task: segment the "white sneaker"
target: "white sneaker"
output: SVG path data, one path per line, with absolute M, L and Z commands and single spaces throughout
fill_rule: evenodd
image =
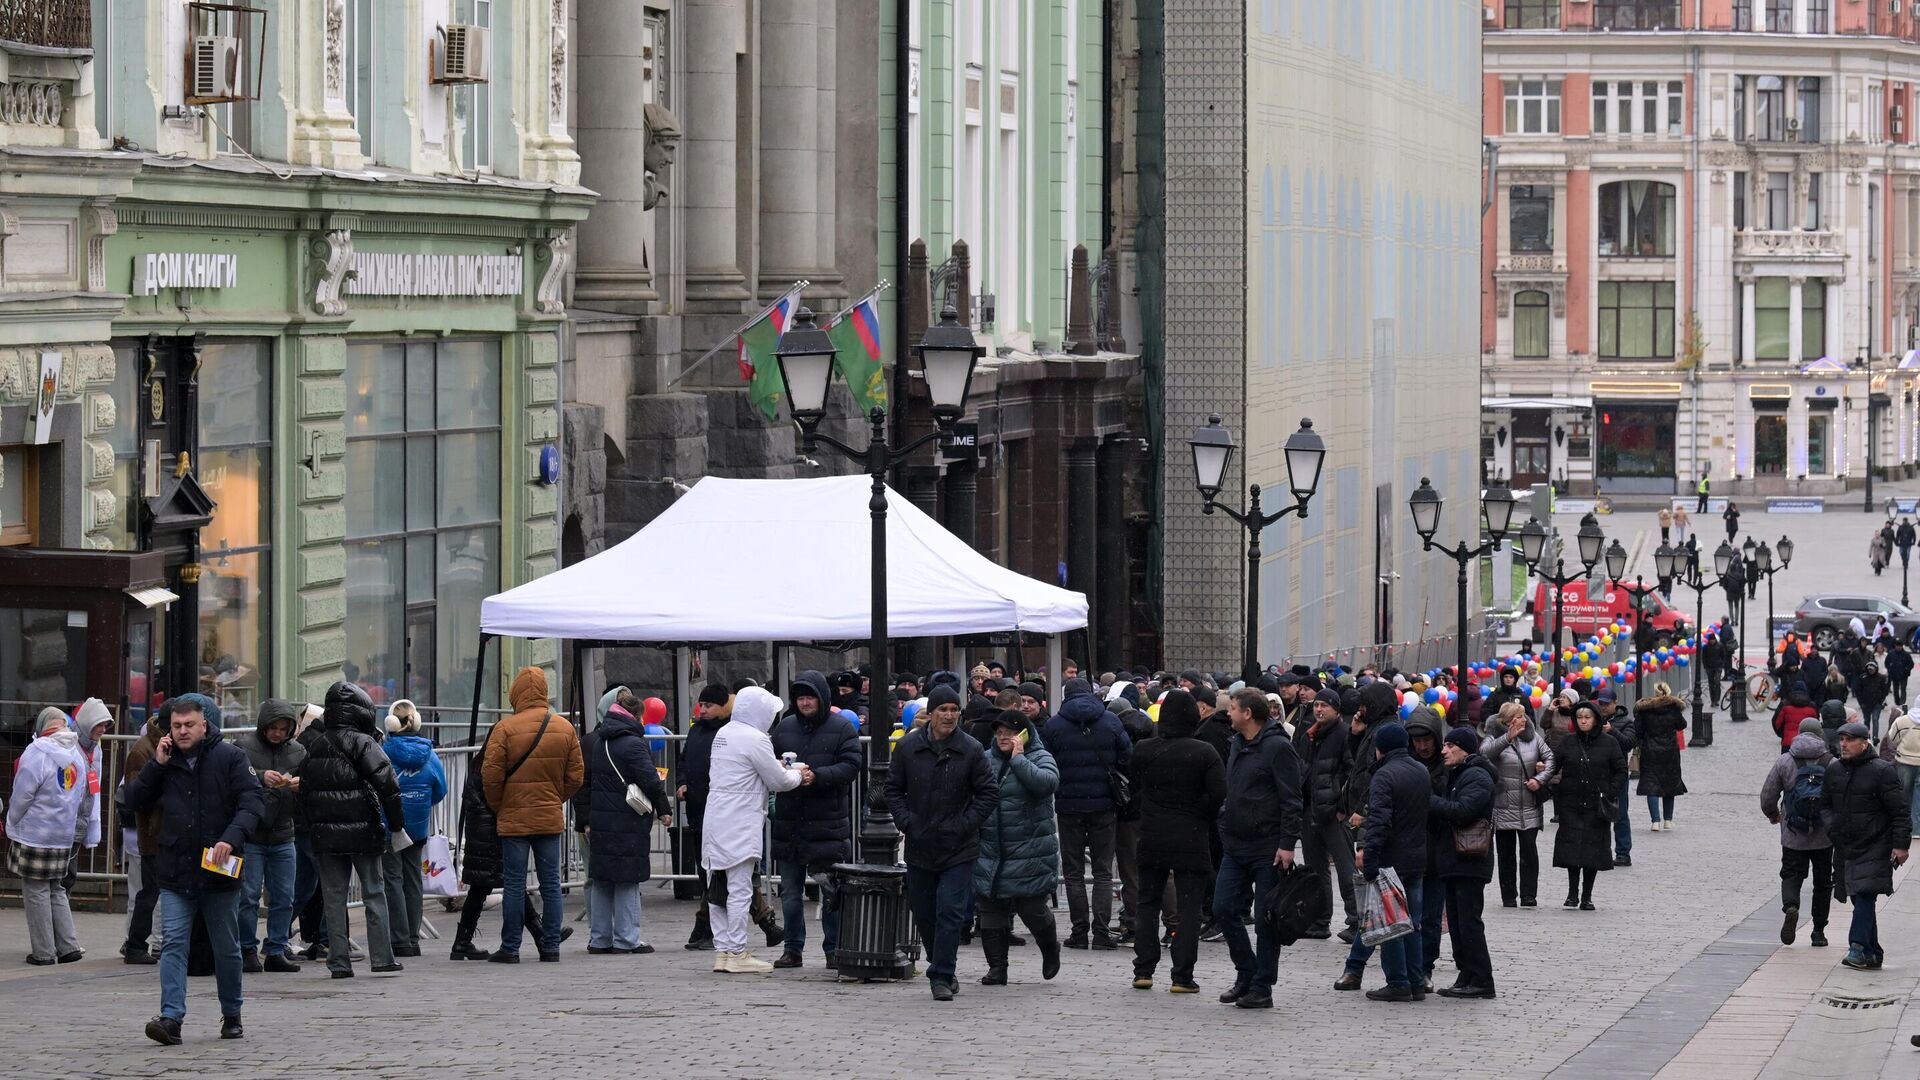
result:
M 765 974 L 774 971 L 772 964 L 755 958 L 750 952 L 743 951 L 733 955 L 729 972 L 739 974 Z
M 1661 832 L 1663 827 L 1661 821 L 1653 821 L 1650 826 L 1650 832 Z
M 1676 828 L 1676 823 L 1670 819 L 1664 822 L 1664 831 L 1672 831 Z
M 712 970 L 717 973 L 729 973 L 731 969 L 731 961 L 734 954 L 730 952 L 720 951 L 715 953 L 714 965 Z

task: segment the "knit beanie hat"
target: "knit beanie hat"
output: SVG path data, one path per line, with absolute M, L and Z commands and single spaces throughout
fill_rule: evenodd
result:
M 1384 752 L 1407 748 L 1409 740 L 1406 728 L 1397 722 L 1390 722 L 1380 726 L 1374 733 L 1374 745 L 1377 750 Z
M 1836 700 L 1829 699 L 1822 704 L 1820 714 L 1822 719 L 1845 720 L 1846 711 L 1844 703 Z
M 701 690 L 698 699 L 699 704 L 712 705 L 725 705 L 731 695 L 725 686 L 720 684 L 709 684 Z
M 1446 736 L 1446 743 L 1460 747 L 1465 752 L 1470 755 L 1479 752 L 1479 740 L 1470 727 L 1454 727 Z
M 1823 729 L 1820 720 L 1814 717 L 1806 717 L 1800 721 L 1797 733 L 1802 734 L 1822 735 Z
M 1021 683 L 1018 688 L 1019 692 L 1023 698 L 1031 698 L 1045 705 L 1048 699 L 1046 689 L 1037 683 L 1029 681 Z
M 934 687 L 927 695 L 927 708 L 929 712 L 947 703 L 957 707 L 961 705 L 958 694 L 952 688 L 943 684 Z

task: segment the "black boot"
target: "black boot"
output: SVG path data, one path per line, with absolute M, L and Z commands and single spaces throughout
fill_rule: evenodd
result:
M 772 911 L 768 910 L 763 916 L 755 919 L 756 924 L 764 934 L 767 947 L 772 948 L 781 946 L 785 940 L 784 930 L 778 918 Z
M 1042 974 L 1044 979 L 1051 980 L 1059 973 L 1061 962 L 1061 945 L 1056 925 L 1050 916 L 1044 914 L 1039 920 L 1028 922 L 1027 925 L 1033 940 L 1040 950 L 1043 962 Z
M 455 940 L 450 951 L 450 959 L 456 961 L 486 961 L 490 959 L 490 951 L 475 949 L 472 940 L 476 927 L 463 924 L 457 927 Z
M 996 929 L 982 927 L 978 932 L 984 957 L 988 965 L 988 972 L 978 980 L 983 986 L 997 986 L 1006 985 L 1009 944 L 1007 939 L 1009 932 L 1005 927 Z

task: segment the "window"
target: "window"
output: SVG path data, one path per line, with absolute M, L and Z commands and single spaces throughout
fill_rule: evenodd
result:
M 1675 252 L 1674 185 L 1651 181 L 1620 181 L 1602 185 L 1600 190 L 1599 243 L 1601 256 L 1671 257 Z
M 1829 32 L 1830 23 L 1829 19 L 1830 5 L 1830 0 L 1806 0 L 1807 18 L 1807 32 L 1817 34 L 1825 34 Z
M 1510 134 L 1558 134 L 1561 129 L 1561 79 L 1542 76 L 1523 76 L 1504 80 L 1506 132 Z
M 1649 80 L 1612 82 L 1600 80 L 1593 83 L 1593 133 L 1600 134 L 1680 135 L 1684 129 L 1684 84 L 1679 81 L 1662 82 Z
M 1801 285 L 1801 331 L 1800 356 L 1802 360 L 1809 360 L 1825 356 L 1826 347 L 1826 283 L 1818 279 L 1809 279 Z
M 1666 85 L 1666 105 L 1665 124 L 1666 132 L 1669 136 L 1678 137 L 1684 133 L 1685 120 L 1684 111 L 1684 82 L 1679 80 L 1669 80 Z
M 37 542 L 38 498 L 37 455 L 31 446 L 11 446 L 0 449 L 0 546 L 32 546 Z
M 1738 31 L 1750 31 L 1754 29 L 1754 9 L 1759 0 L 1734 0 L 1734 29 Z
M 1821 79 L 1816 77 L 1803 77 L 1798 80 L 1796 100 L 1797 141 L 1804 143 L 1816 143 L 1820 141 L 1821 121 Z
M 1787 451 L 1786 417 L 1784 412 L 1760 412 L 1755 417 L 1753 451 L 1752 461 L 1755 475 L 1766 476 L 1776 476 L 1785 474 Z
M 1503 26 L 1508 29 L 1557 29 L 1560 25 L 1560 0 L 1506 0 Z
M 1810 231 L 1820 230 L 1821 226 L 1821 197 L 1822 173 L 1810 173 L 1803 228 Z
M 1510 190 L 1510 244 L 1512 252 L 1551 252 L 1554 246 L 1552 229 L 1553 207 L 1553 187 L 1546 185 L 1515 185 Z
M 1549 354 L 1550 332 L 1550 310 L 1548 293 L 1531 290 L 1516 293 L 1513 300 L 1514 356 L 1518 358 L 1546 358 Z
M 232 703 L 248 714 L 259 706 L 260 688 L 267 684 L 271 658 L 270 575 L 272 524 L 272 349 L 264 340 L 209 342 L 199 349 L 197 477 L 216 504 L 211 522 L 200 531 L 199 636 L 203 682 L 211 678 L 223 707 Z
M 1768 32 L 1789 33 L 1793 32 L 1793 0 L 1766 0 L 1766 23 L 1765 28 Z
M 1772 231 L 1784 231 L 1791 228 L 1790 173 L 1771 172 L 1766 175 L 1767 180 L 1765 228 Z
M 1886 141 L 1886 125 L 1887 113 L 1885 101 L 1885 85 L 1879 82 L 1871 82 L 1867 89 L 1867 141 L 1877 143 Z
M 1767 141 L 1784 141 L 1786 137 L 1786 109 L 1784 80 L 1775 76 L 1760 76 L 1755 81 L 1753 137 Z
M 1743 75 L 1733 75 L 1732 83 L 1733 139 L 1739 143 L 1747 140 L 1747 81 Z
M 373 154 L 376 40 L 377 20 L 375 0 L 346 0 L 344 7 L 345 22 L 343 37 L 347 48 L 345 94 L 348 112 L 354 117 L 363 155 L 371 158 Z
M 1675 459 L 1677 410 L 1672 404 L 1646 404 L 1623 402 L 1600 402 L 1595 405 L 1599 422 L 1596 468 L 1599 475 L 1606 477 L 1650 477 L 1671 478 L 1675 476 Z
M 1672 29 L 1678 25 L 1678 5 L 1676 0 L 1594 0 L 1594 25 L 1596 29 L 1637 30 Z
M 1826 411 L 1813 411 L 1808 414 L 1807 445 L 1805 471 L 1807 475 L 1821 475 L 1831 471 L 1828 463 L 1832 417 Z
M 1747 228 L 1747 201 L 1749 174 L 1745 172 L 1737 172 L 1733 174 L 1732 199 L 1733 226 L 1736 231 Z
M 489 83 L 466 84 L 456 87 L 453 97 L 456 121 L 464 127 L 461 165 L 468 170 L 492 169 L 493 161 L 493 86 Z M 491 28 L 494 0 L 455 0 L 455 22 Z
M 469 704 L 481 600 L 499 589 L 501 572 L 501 356 L 497 341 L 455 341 L 353 344 L 347 348 L 347 623 L 356 629 L 348 638 L 347 677 L 360 681 L 381 704 L 402 697 L 458 705 Z
M 1756 359 L 1782 361 L 1789 359 L 1791 289 L 1787 279 L 1780 277 L 1761 277 L 1754 282 L 1755 314 L 1755 338 L 1754 355 Z
M 1622 282 L 1604 281 L 1599 286 L 1599 348 L 1601 357 L 1608 359 L 1639 359 L 1672 358 L 1674 354 L 1674 285 L 1670 282 Z

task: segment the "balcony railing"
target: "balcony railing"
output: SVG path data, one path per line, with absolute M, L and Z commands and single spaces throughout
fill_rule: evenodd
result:
M 61 51 L 91 51 L 91 0 L 0 0 L 0 42 Z
M 1844 255 L 1839 234 L 1833 231 L 1821 230 L 1808 231 L 1802 230 L 1747 230 L 1736 233 L 1735 248 L 1736 257 L 1804 258 L 1808 257 L 1837 258 Z

